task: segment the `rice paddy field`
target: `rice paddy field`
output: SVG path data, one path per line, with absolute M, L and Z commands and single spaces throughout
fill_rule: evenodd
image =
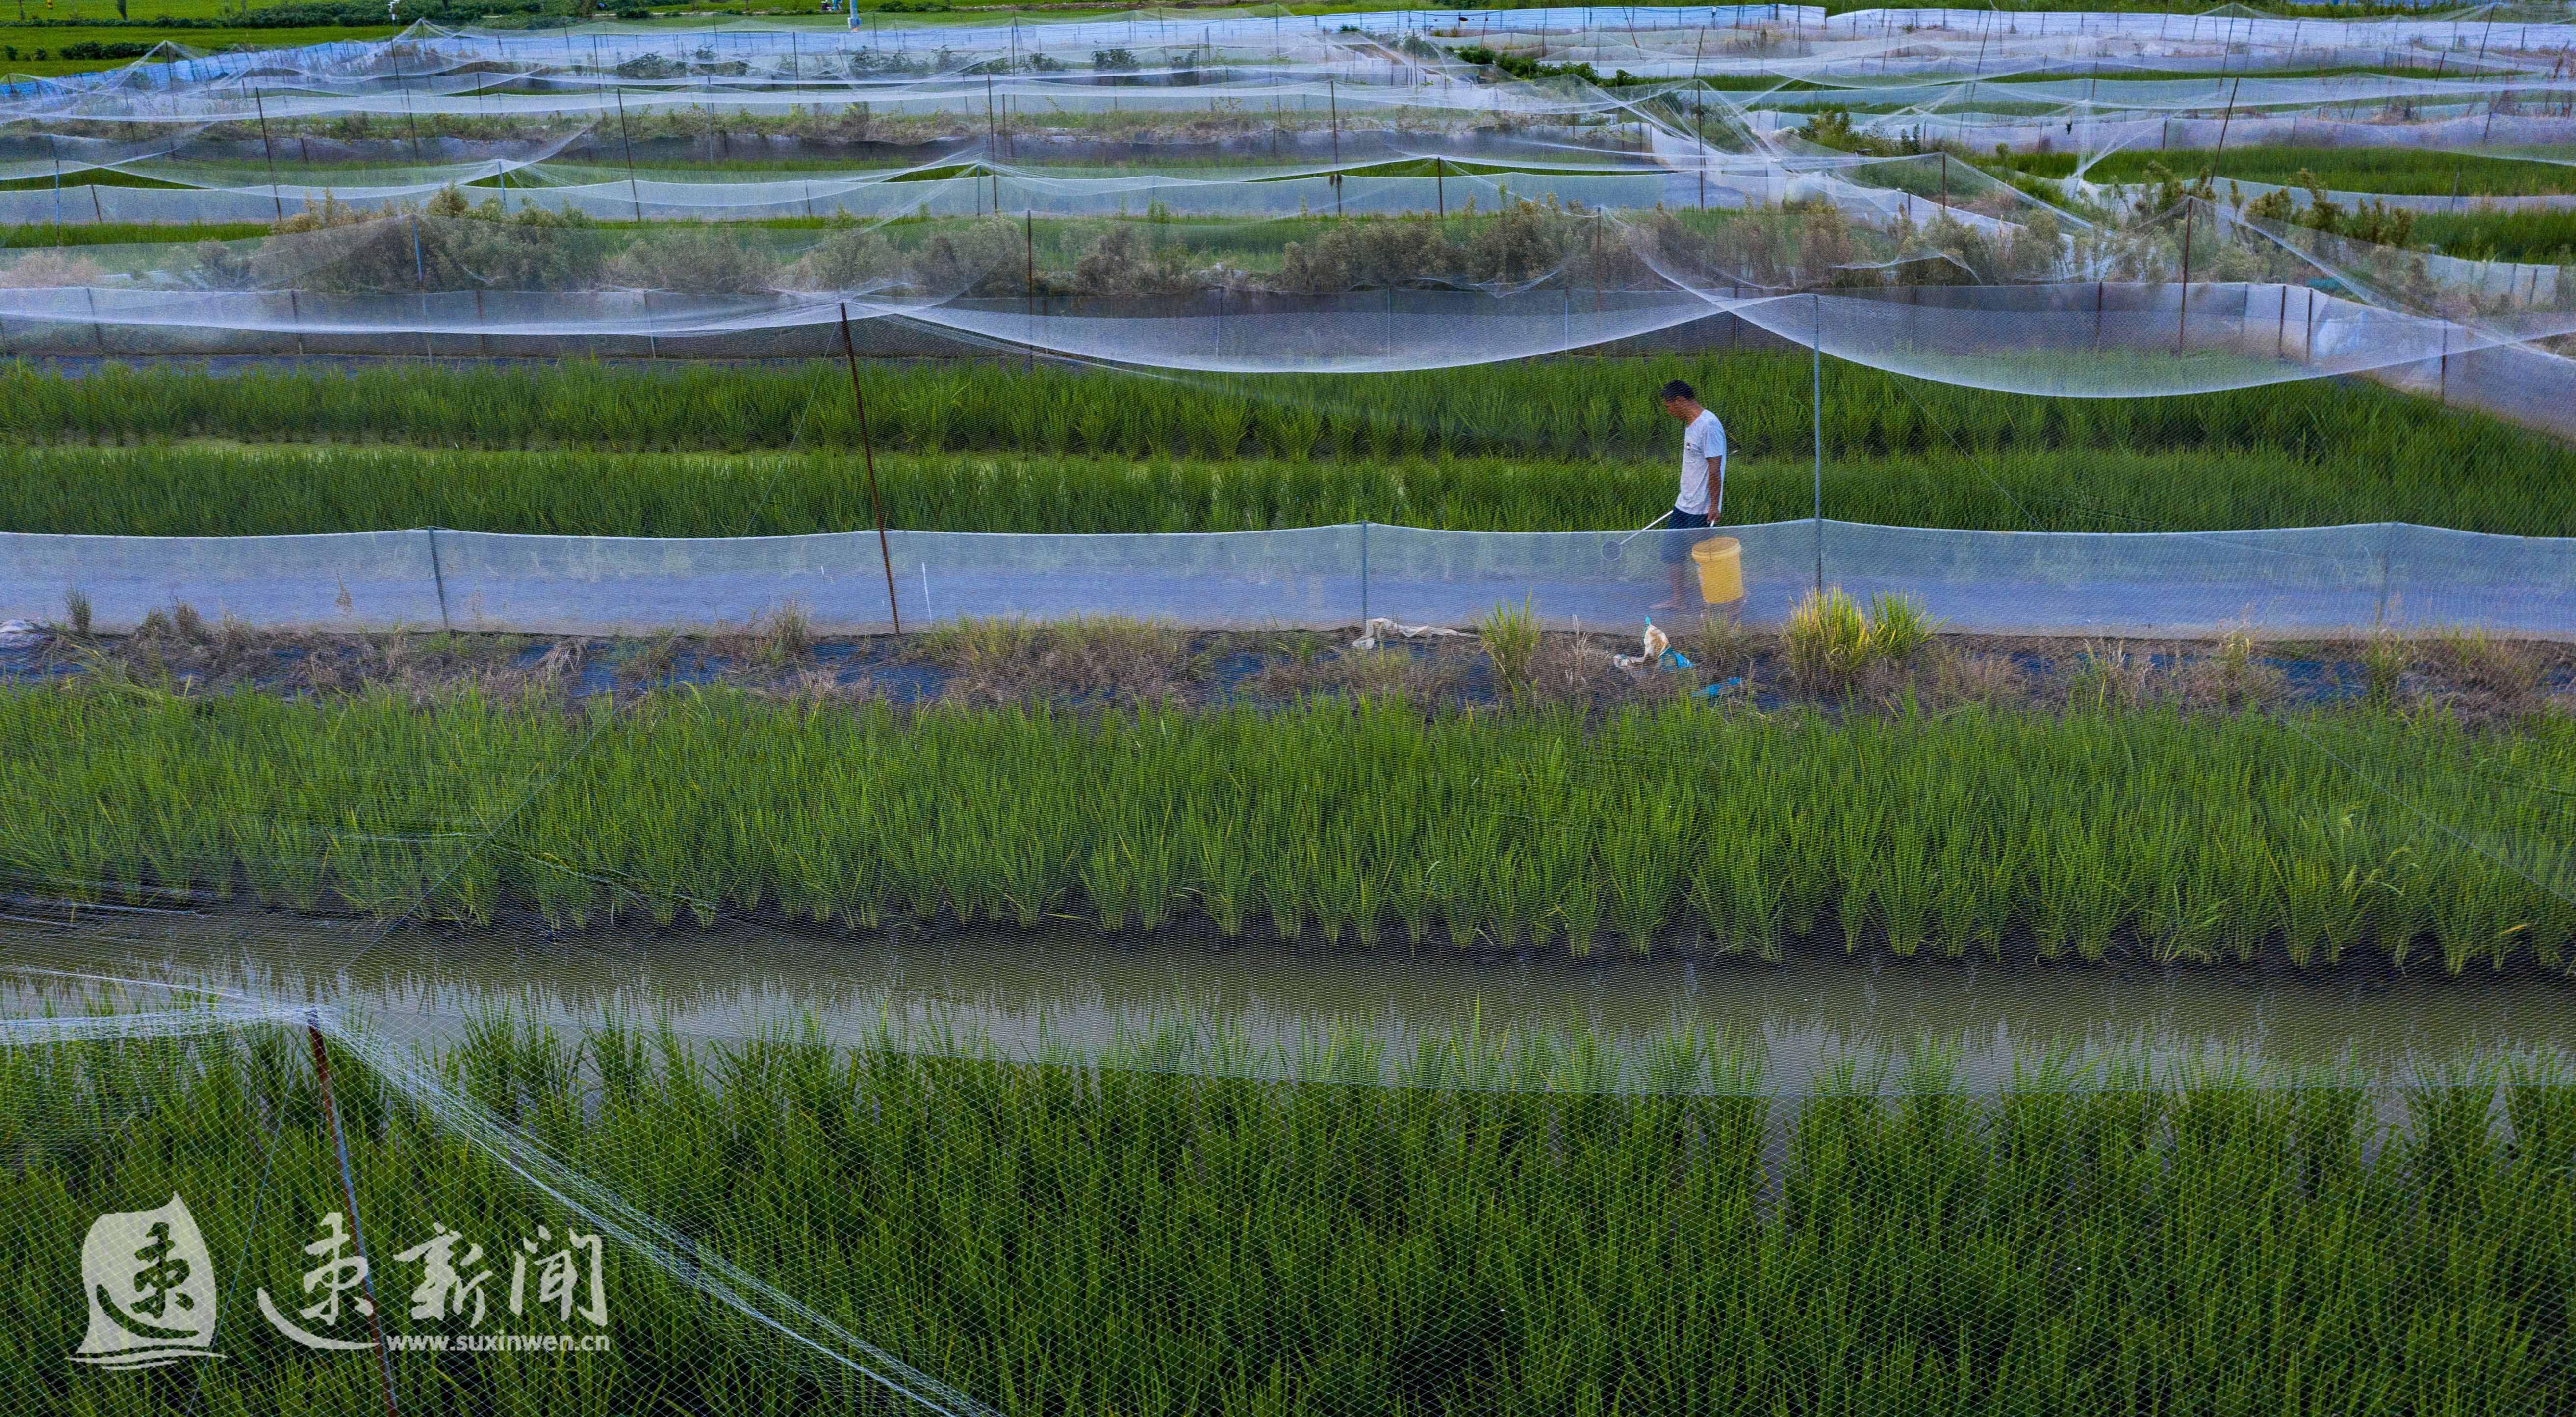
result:
M 779 1038 L 717 1047 L 615 1020 L 569 1040 L 497 1020 L 425 1059 L 335 1037 L 335 1110 L 357 1149 L 352 1195 L 379 1247 L 442 1231 L 491 1248 L 565 1224 L 573 1174 L 620 1198 L 611 1225 L 648 1213 L 706 1241 L 666 1270 L 617 1245 L 600 1275 L 615 1348 L 576 1356 L 402 1352 L 390 1365 L 400 1411 L 889 1411 L 888 1381 L 932 1371 L 1002 1411 L 1236 1412 L 1921 1411 L 2336 1409 L 2363 1391 L 2392 1411 L 2551 1412 L 2570 1396 L 2564 1322 L 2576 1093 L 2565 1074 L 2534 1066 L 2414 1088 L 2404 1129 L 2375 1122 L 2366 1090 L 2329 1074 L 2278 1087 L 2223 1073 L 2167 1083 L 2118 1065 L 2075 1077 L 2039 1059 L 2001 1093 L 1959 1093 L 1934 1062 L 1893 1078 L 1856 1063 L 1836 1090 L 1784 1105 L 1722 1040 L 1678 1039 L 1662 1053 L 1666 1092 L 1625 1097 L 1585 1091 L 1582 1056 L 1470 1036 L 1423 1047 L 1395 1087 L 1335 1082 L 1365 1060 L 1322 1051 L 1288 1082 L 1169 1073 L 1143 1049 L 1100 1065 L 1015 1063 Z M 195 1038 L 21 1043 L 0 1050 L 0 1116 L 17 1180 L 0 1243 L 27 1324 L 0 1358 L 10 1392 L 58 1411 L 361 1411 L 385 1402 L 369 1355 L 299 1348 L 254 1316 L 226 1330 L 223 1361 L 133 1373 L 77 1373 L 58 1359 L 79 1337 L 44 1283 L 97 1191 L 183 1197 L 237 1286 L 293 1295 L 317 1218 L 346 1206 L 300 1028 L 250 1024 Z M 470 1331 L 393 1311 L 399 1334 Z M 785 1316 L 765 1329 L 732 1305 L 750 1296 Z
M 1097 927 L 1388 949 L 1774 955 L 1785 949 L 2038 961 L 2500 970 L 2564 977 L 2576 938 L 2562 794 L 2576 745 L 2563 714 L 2502 734 L 2384 710 L 2203 718 L 2157 710 L 1738 717 L 1668 706 L 1591 722 L 1563 713 L 1430 718 L 1405 703 L 1322 700 L 1282 711 L 852 710 L 825 699 L 791 706 L 715 691 L 578 714 L 465 700 L 419 708 L 378 693 L 326 707 L 255 695 L 158 700 L 103 686 L 9 695 L 1 705 L 11 874 L 74 909 L 206 904 L 585 931 L 623 920 L 706 926 L 732 915 L 805 921 L 824 931 L 1079 919 Z
M 0 368 L 0 525 L 12 531 L 136 535 L 256 535 L 417 527 L 604 535 L 727 536 L 863 529 L 874 516 L 850 457 L 861 440 L 845 371 L 827 364 L 197 367 L 105 365 L 71 377 L 22 361 Z M 1371 521 L 1462 530 L 1547 531 L 1637 526 L 1671 498 L 1670 427 L 1651 391 L 1678 375 L 1722 402 L 1732 445 L 1727 514 L 1742 523 L 1801 517 L 1813 507 L 1807 361 L 1795 355 L 1724 353 L 1580 359 L 1390 376 L 1159 377 L 997 361 L 872 363 L 862 378 L 888 524 L 922 530 L 1046 532 L 1228 531 Z M 2576 521 L 2563 490 L 2573 460 L 2564 442 L 2361 383 L 2311 382 L 2223 395 L 2104 401 L 2002 396 L 1837 365 L 1824 425 L 1826 514 L 1844 520 L 1996 530 L 2207 530 L 2399 520 L 2512 535 L 2568 535 Z
M 2304 172 L 2330 190 L 2394 195 L 2483 197 L 2576 194 L 2576 169 L 2548 162 L 2403 148 L 2311 147 L 2260 144 L 2232 148 L 2224 153 L 2210 150 L 2130 150 L 2107 154 L 2087 167 L 2084 175 L 2096 183 L 2131 183 L 2150 180 L 2149 169 L 2155 165 L 2188 181 L 2209 172 L 2221 186 L 2228 178 L 2278 185 L 2298 184 Z M 2083 158 L 2078 153 L 2024 154 L 2011 160 L 2016 169 L 2059 179 L 2073 175 Z
M 2022 5 L 1943 20 L 1835 11 L 558 16 L 314 11 L 291 30 L 211 0 L 0 18 L 0 1414 L 2555 1417 L 2576 1410 L 2576 647 L 2545 573 L 2576 534 L 2576 455 L 2551 404 L 2575 325 L 2564 7 Z M 1674 505 L 1685 379 L 1729 450 L 1719 526 L 1763 558 L 1624 560 L 1616 539 Z M 160 23 L 211 44 L 339 45 L 181 59 L 146 79 L 55 78 Z M 2406 198 L 2457 210 L 2237 209 L 2230 179 Z M 375 565 L 255 538 L 434 529 L 618 539 L 329 543 Z M 1537 537 L 1151 540 L 1356 524 Z M 722 539 L 868 535 L 863 564 Z M 1781 528 L 1813 517 L 1813 579 L 1784 591 Z

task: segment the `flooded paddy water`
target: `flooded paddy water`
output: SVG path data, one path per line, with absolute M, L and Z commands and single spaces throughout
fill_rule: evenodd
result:
M 2318 974 L 2111 964 L 2042 968 L 1794 950 L 1780 962 L 1675 957 L 1597 959 L 1215 947 L 1172 938 L 1130 942 L 1084 930 L 906 932 L 848 939 L 735 923 L 704 932 L 595 931 L 569 942 L 529 932 L 402 928 L 244 912 L 95 914 L 73 929 L 16 916 L 0 925 L 0 1009 L 160 1008 L 198 998 L 256 1007 L 320 1006 L 392 1042 L 447 1044 L 496 1014 L 577 1031 L 613 1017 L 716 1043 L 811 1030 L 834 1042 L 985 1052 L 1008 1058 L 1122 1059 L 1139 1066 L 1288 1074 L 1326 1052 L 1374 1054 L 1391 1081 L 1426 1042 L 1545 1038 L 1622 1061 L 1617 1087 L 1635 1087 L 1653 1046 L 1684 1032 L 1759 1065 L 1764 1090 L 1801 1096 L 1840 1064 L 1881 1065 L 1895 1087 L 1908 1058 L 1941 1057 L 1958 1087 L 1992 1091 L 2039 1061 L 2150 1063 L 2158 1077 L 2295 1076 L 2325 1069 L 2370 1080 L 2389 1092 L 2508 1060 L 2576 1057 L 2576 993 L 2564 979 L 2355 968 Z

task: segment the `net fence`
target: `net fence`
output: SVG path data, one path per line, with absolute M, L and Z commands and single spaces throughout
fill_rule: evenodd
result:
M 1478 533 L 1353 524 L 1269 533 L 1030 535 L 889 531 L 746 539 L 548 537 L 432 530 L 306 536 L 186 539 L 0 534 L 0 608 L 25 619 L 59 621 L 76 600 L 100 632 L 124 633 L 179 604 L 253 628 L 344 632 L 436 629 L 572 636 L 721 632 L 793 610 L 826 634 L 874 634 L 957 621 L 1115 616 L 1203 628 L 1358 627 L 1372 618 L 1468 625 L 1498 604 L 1530 603 L 1551 627 L 1633 631 L 1670 595 L 1671 571 L 1707 533 Z M 2485 535 L 2403 524 L 2248 532 L 2138 533 L 1981 532 L 1863 525 L 1827 520 L 1727 527 L 1740 546 L 1744 595 L 1729 606 L 1749 624 L 1777 627 L 1811 593 L 1911 596 L 1956 633 L 2209 639 L 2241 625 L 2288 637 L 2345 637 L 2381 628 L 2491 632 L 2547 640 L 2576 639 L 2576 539 Z

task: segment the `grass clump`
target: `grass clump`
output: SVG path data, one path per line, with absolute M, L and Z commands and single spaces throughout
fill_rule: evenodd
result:
M 1509 693 L 1518 696 L 1531 687 L 1531 673 L 1542 643 L 1541 629 L 1533 602 L 1526 598 L 1517 607 L 1501 602 L 1475 621 L 1475 628 L 1493 666 L 1496 677 Z
M 2360 656 L 2365 672 L 2365 694 L 2371 705 L 2385 707 L 2395 702 L 2405 675 L 2417 663 L 2417 651 L 2407 638 L 2393 630 L 2381 627 L 2366 637 L 2360 648 Z
M 1780 633 L 1780 649 L 1792 681 L 1816 693 L 1840 693 L 1852 688 L 1866 671 L 1876 667 L 1903 668 L 1930 646 L 1941 625 L 1913 595 L 1874 595 L 1866 613 L 1850 595 L 1836 586 L 1819 593 L 1809 593 L 1792 611 Z

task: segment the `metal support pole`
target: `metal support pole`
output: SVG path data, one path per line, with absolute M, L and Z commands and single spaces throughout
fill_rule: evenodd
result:
M 1328 104 L 1331 112 L 1332 146 L 1333 160 L 1337 169 L 1341 159 L 1340 134 L 1338 119 L 1337 87 L 1334 80 L 1328 79 Z
M 425 529 L 428 540 L 428 549 L 432 566 L 434 585 L 441 614 L 442 630 L 453 629 L 444 587 L 443 572 L 436 539 L 438 528 L 433 526 Z
M 429 310 L 426 293 L 425 266 L 420 237 L 420 218 L 415 214 L 411 219 L 412 242 L 415 258 L 416 290 L 423 321 L 424 358 L 434 357 L 434 350 L 429 329 Z
M 2178 306 L 2176 354 L 2181 356 L 2185 351 L 2185 345 L 2189 289 L 2191 281 L 2191 225 L 2193 213 L 2192 198 L 2185 195 L 2185 214 L 2182 235 L 2182 264 Z
M 637 187 L 631 153 L 631 134 L 623 104 L 622 88 L 612 90 L 616 103 L 619 117 L 622 149 L 630 187 L 630 195 L 635 221 L 641 222 L 640 194 Z
M 2233 110 L 2236 105 L 2237 92 L 2241 89 L 2242 76 L 2240 73 L 2234 80 L 2217 144 L 2210 164 L 2203 174 L 2205 181 L 2215 176 L 2218 164 L 2223 161 L 2224 150 L 2229 130 L 2232 125 Z
M 2379 594 L 2373 622 L 2374 629 L 2385 625 L 2392 591 L 2392 564 L 2394 543 L 2403 523 L 2392 522 L 2385 525 L 2382 544 L 2378 558 L 2380 578 Z
M 254 89 L 255 106 L 262 135 L 266 164 L 271 181 L 273 207 L 277 220 L 283 221 L 282 203 L 275 170 L 274 151 L 264 113 L 264 103 L 261 90 Z
M 369 1324 L 377 1357 L 383 1398 L 388 1417 L 399 1417 L 390 1359 L 372 1279 L 354 1188 L 353 1174 L 341 1119 L 335 1102 L 325 1044 L 316 1013 L 308 1012 L 306 1022 L 322 1108 L 329 1125 L 338 1163 L 341 1191 L 348 1215 L 351 1242 L 358 1261 Z
M 1364 518 L 1360 524 L 1360 588 L 1362 605 L 1361 625 L 1364 636 L 1367 632 L 1367 624 L 1370 617 L 1369 578 L 1369 552 L 1370 522 Z
M 858 418 L 873 513 L 880 543 L 881 557 L 889 599 L 890 617 L 896 634 L 901 635 L 900 612 L 891 571 L 890 548 L 878 482 L 873 463 L 872 444 L 865 409 L 864 397 L 855 362 L 855 351 L 849 323 L 846 302 L 840 302 L 839 315 L 846 362 Z
M 1815 591 L 1820 599 L 1824 592 L 1824 539 L 1821 470 L 1821 294 L 1811 294 L 1813 316 L 1811 354 L 1811 441 L 1813 452 L 1813 511 L 1815 566 Z

